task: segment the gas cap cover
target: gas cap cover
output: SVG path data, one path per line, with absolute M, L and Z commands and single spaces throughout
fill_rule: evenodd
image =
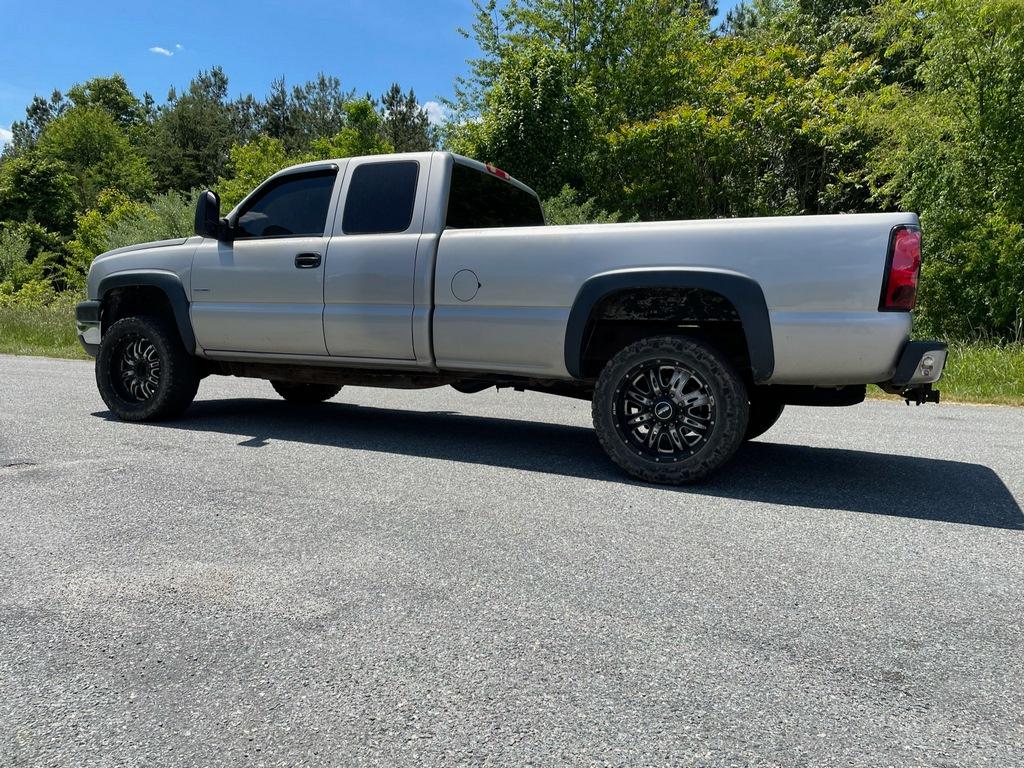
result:
M 463 269 L 454 274 L 451 284 L 451 290 L 453 295 L 460 301 L 467 302 L 473 299 L 476 295 L 481 285 L 475 272 L 468 269 Z

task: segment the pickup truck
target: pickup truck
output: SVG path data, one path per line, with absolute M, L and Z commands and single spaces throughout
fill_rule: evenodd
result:
M 700 480 L 727 462 L 742 443 L 770 429 L 787 405 L 845 406 L 860 403 L 870 382 L 914 402 L 936 402 L 947 349 L 943 342 L 909 340 L 921 258 L 921 237 L 916 214 L 900 213 L 547 226 L 537 194 L 502 170 L 445 151 L 346 158 L 297 165 L 273 174 L 222 219 L 218 195 L 205 190 L 197 202 L 194 236 L 116 249 L 94 259 L 87 281 L 88 299 L 77 306 L 77 329 L 84 348 L 95 357 L 98 389 L 109 409 L 122 420 L 145 421 L 179 416 L 193 401 L 201 378 L 213 374 L 263 378 L 286 400 L 306 405 L 329 400 L 345 385 L 406 388 L 450 386 L 467 395 L 495 386 L 589 399 L 598 440 L 615 464 L 643 481 L 676 484 Z

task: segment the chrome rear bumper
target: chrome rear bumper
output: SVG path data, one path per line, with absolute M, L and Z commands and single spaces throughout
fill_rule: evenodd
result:
M 903 396 L 909 402 L 939 402 L 939 391 L 932 389 L 932 385 L 941 379 L 946 361 L 948 348 L 946 342 L 936 341 L 909 341 L 901 354 L 893 378 L 878 385 L 885 391 Z

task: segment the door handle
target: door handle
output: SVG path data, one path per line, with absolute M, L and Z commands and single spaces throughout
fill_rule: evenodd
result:
M 318 253 L 307 252 L 296 255 L 294 261 L 296 268 L 304 269 L 315 268 L 321 265 L 321 255 Z

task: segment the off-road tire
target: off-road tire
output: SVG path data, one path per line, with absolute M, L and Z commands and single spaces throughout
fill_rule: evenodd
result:
M 111 325 L 103 335 L 96 360 L 95 369 L 98 389 L 105 404 L 120 420 L 137 422 L 162 420 L 179 416 L 193 401 L 197 392 L 200 378 L 196 359 L 184 346 L 174 325 L 160 317 L 139 316 L 124 318 Z M 138 365 L 149 366 L 145 383 L 144 395 L 139 395 L 139 378 L 128 370 L 130 360 L 136 360 Z M 134 396 L 131 387 L 136 387 Z
M 320 403 L 330 399 L 338 394 L 343 386 L 337 385 L 310 383 L 301 383 L 277 380 L 271 380 L 271 385 L 278 394 L 287 401 L 295 404 L 308 405 Z
M 778 421 L 784 410 L 784 404 L 773 399 L 761 398 L 753 398 L 750 403 L 748 422 L 743 441 L 749 441 L 765 433 Z
M 605 366 L 598 378 L 593 399 L 593 422 L 601 445 L 613 461 L 632 476 L 647 482 L 675 485 L 696 482 L 710 475 L 732 457 L 742 442 L 747 425 L 749 396 L 745 384 L 731 363 L 717 350 L 700 342 L 682 336 L 658 336 L 640 340 L 622 349 Z M 688 372 L 701 386 L 697 393 L 679 394 L 681 398 L 688 398 L 704 392 L 708 426 L 702 431 L 688 430 L 702 441 L 691 448 L 685 443 L 673 457 L 653 456 L 638 445 L 631 435 L 626 411 L 633 405 L 626 399 L 632 381 L 640 382 L 637 371 L 649 370 L 645 366 L 658 370 L 659 378 L 664 370 Z M 677 407 L 673 418 L 681 419 L 695 412 L 691 409 Z M 670 448 L 676 445 L 674 438 L 687 427 L 681 425 L 671 439 Z M 663 400 L 672 400 L 668 389 Z M 675 399 L 671 403 L 688 402 L 683 399 Z M 652 406 L 652 413 L 663 401 Z M 670 430 L 674 422 L 665 422 Z

